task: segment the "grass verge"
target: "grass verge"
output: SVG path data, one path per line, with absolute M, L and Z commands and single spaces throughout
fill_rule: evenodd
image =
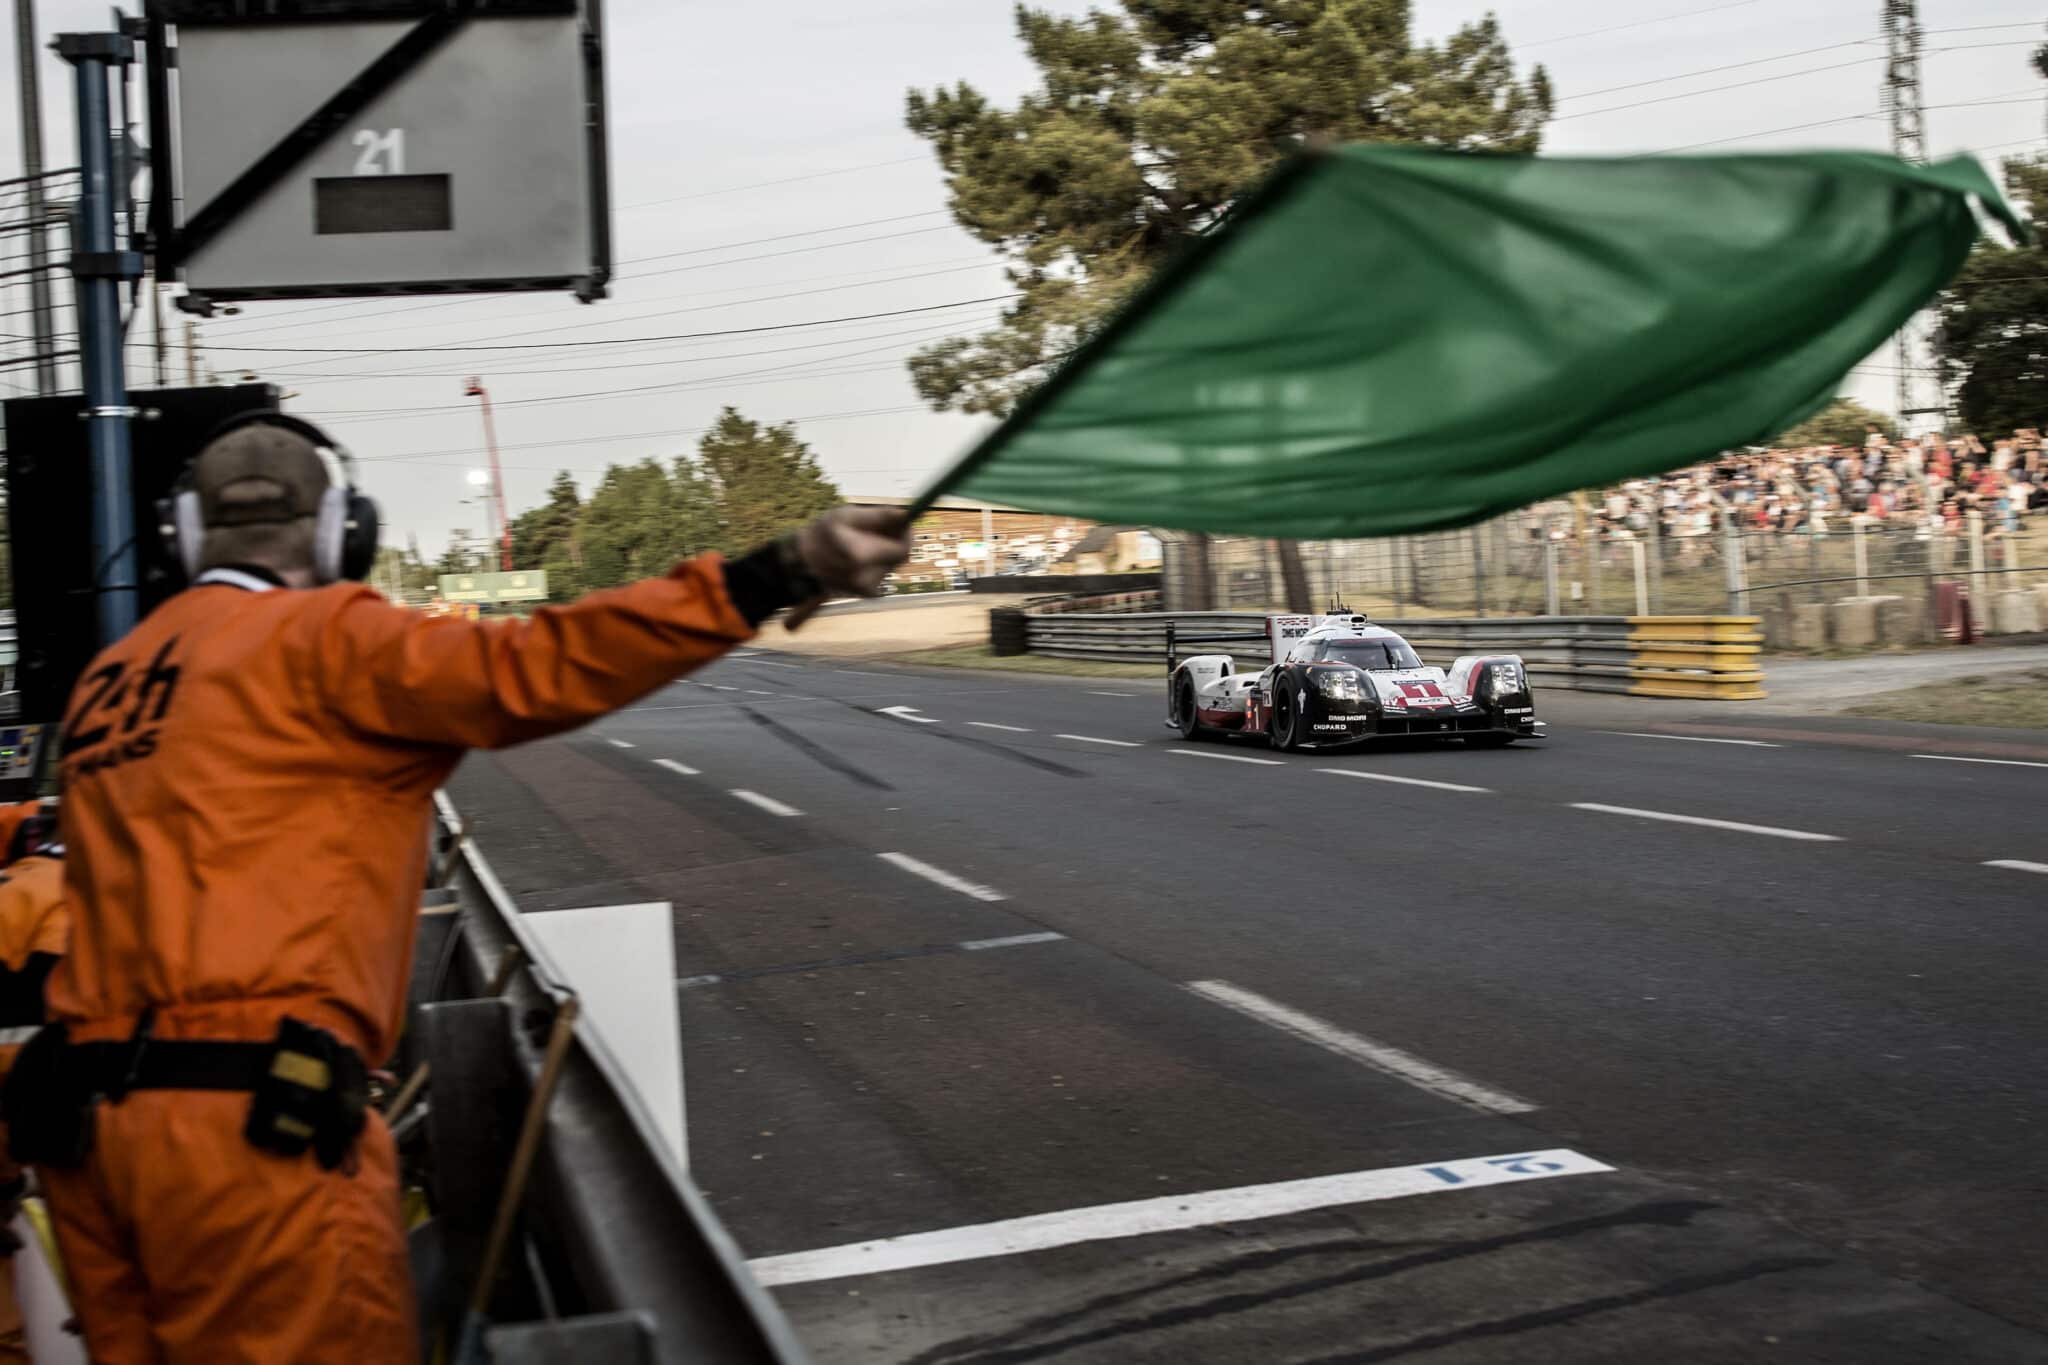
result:
M 1164 678 L 1164 659 L 1157 665 L 1053 658 L 1031 655 L 995 656 L 984 646 L 957 646 L 886 655 L 885 662 L 1102 678 Z
M 2021 672 L 1959 678 L 1878 695 L 1847 710 L 1847 714 L 1905 721 L 2013 728 L 2048 729 L 2048 669 L 2031 669 Z

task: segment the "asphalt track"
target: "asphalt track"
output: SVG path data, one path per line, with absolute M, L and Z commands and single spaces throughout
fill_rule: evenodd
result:
M 530 911 L 659 898 L 676 904 L 693 1172 L 821 1361 L 1584 1362 L 2048 1362 L 2048 1105 L 2042 967 L 2048 956 L 2048 742 L 2029 734 L 1828 721 L 1556 695 L 1538 697 L 1554 739 L 1498 752 L 1427 746 L 1325 755 L 1178 740 L 1152 684 L 894 670 L 762 654 L 734 658 L 572 737 L 467 761 L 451 790 L 507 885 Z

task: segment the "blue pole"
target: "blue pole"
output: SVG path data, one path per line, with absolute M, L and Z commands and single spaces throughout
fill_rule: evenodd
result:
M 124 372 L 120 285 L 141 275 L 140 254 L 126 249 L 117 237 L 115 176 L 108 87 L 109 70 L 133 61 L 133 41 L 119 33 L 61 34 L 55 45 L 60 55 L 74 66 L 81 192 L 74 227 L 72 270 L 75 281 L 91 470 L 92 551 L 95 568 L 95 604 L 99 641 L 104 646 L 124 636 L 138 620 L 138 567 L 132 499 L 130 417 Z

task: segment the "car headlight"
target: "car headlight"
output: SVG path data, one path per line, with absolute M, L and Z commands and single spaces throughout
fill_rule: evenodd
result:
M 1317 690 L 1324 696 L 1340 700 L 1356 701 L 1365 699 L 1366 693 L 1362 677 L 1356 671 L 1331 669 L 1327 670 L 1317 670 L 1312 674 Z
M 1490 666 L 1490 675 L 1493 689 L 1496 694 L 1509 694 L 1524 690 L 1526 683 L 1526 676 L 1522 667 L 1515 663 L 1498 663 Z

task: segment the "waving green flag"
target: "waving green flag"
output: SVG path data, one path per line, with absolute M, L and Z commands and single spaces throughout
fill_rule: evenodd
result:
M 1732 446 L 1764 440 L 1825 404 L 1847 372 L 1928 301 L 1962 263 L 1978 232 L 1973 201 L 2022 236 L 2026 230 L 1973 159 L 1923 167 L 1864 153 L 1598 159 L 1525 158 L 1358 145 L 1294 158 L 1236 206 L 1230 218 L 1163 272 L 931 490 L 1107 522 L 1286 537 L 1354 537 L 1412 532 L 1473 522 L 1553 494 L 1682 466 Z

